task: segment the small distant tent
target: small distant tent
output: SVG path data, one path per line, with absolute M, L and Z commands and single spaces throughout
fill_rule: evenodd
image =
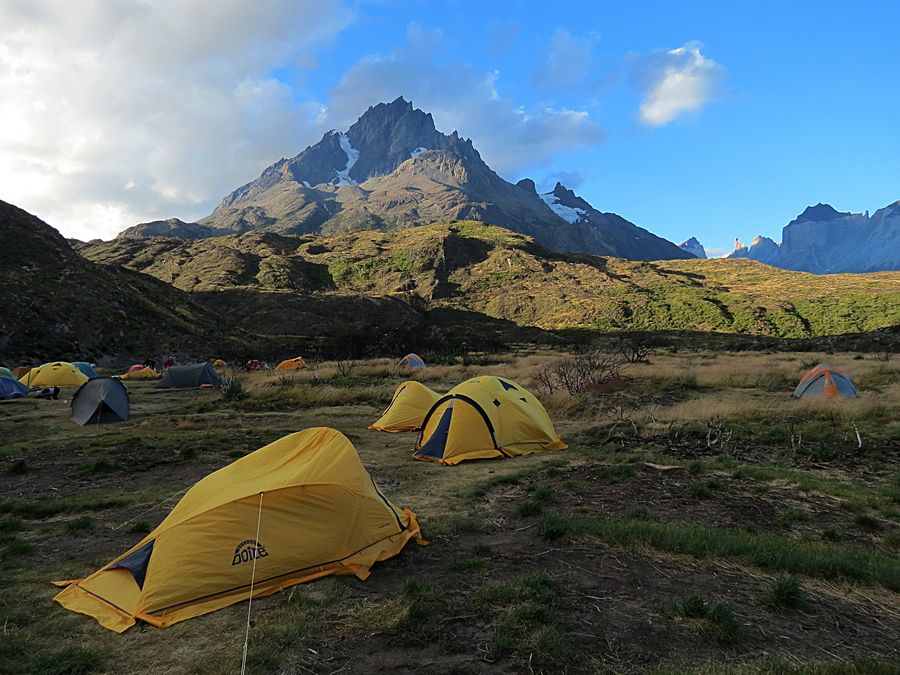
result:
M 353 574 L 364 580 L 375 563 L 398 554 L 410 539 L 422 540 L 414 512 L 396 507 L 379 490 L 361 462 L 351 442 L 342 433 L 330 428 L 311 428 L 284 437 L 201 479 L 186 493 L 161 524 L 134 547 L 85 579 L 55 583 L 66 587 L 53 599 L 69 610 L 92 616 L 105 628 L 121 633 L 140 620 L 161 628 L 250 598 L 251 574 L 254 580 L 252 597 L 266 596 L 290 586 L 333 574 Z
M 128 368 L 128 372 L 134 372 L 142 369 L 146 367 L 149 367 L 142 364 L 133 364 Z
M 49 387 L 79 386 L 89 380 L 73 363 L 65 362 L 51 362 L 32 369 L 19 380 L 30 388 Z
M 398 432 L 415 431 L 421 429 L 424 418 L 433 405 L 440 399 L 441 395 L 422 384 L 415 381 L 407 381 L 399 385 L 395 390 L 390 404 L 385 410 L 381 417 L 368 428 L 375 431 Z
M 411 353 L 402 358 L 398 365 L 399 369 L 407 369 L 412 370 L 424 368 L 427 366 L 421 357 L 414 353 Z
M 18 377 L 11 371 L 7 368 L 3 367 L 0 367 L 0 378 L 5 378 L 14 380 L 18 381 L 19 377 Z
M 452 465 L 468 459 L 510 457 L 542 451 L 566 449 L 567 446 L 556 433 L 550 418 L 540 401 L 524 388 L 508 379 L 492 376 L 481 376 L 469 380 L 453 388 L 433 405 L 425 417 L 414 454 L 415 459 L 429 460 Z
M 119 380 L 107 377 L 91 379 L 84 384 L 76 391 L 71 404 L 71 417 L 78 424 L 82 426 L 89 424 L 123 422 L 128 420 L 130 407 L 129 393 L 125 386 Z
M 164 375 L 157 385 L 159 387 L 188 388 L 206 386 L 217 387 L 222 387 L 222 380 L 211 365 L 207 362 L 180 366 L 174 366 L 165 371 Z
M 212 364 L 214 368 L 224 368 L 228 367 L 228 366 L 227 362 L 221 359 L 215 359 Z
M 29 372 L 32 368 L 25 366 L 18 367 L 12 368 L 12 372 L 16 379 L 20 379 Z
M 793 396 L 799 399 L 815 398 L 830 399 L 857 398 L 858 394 L 857 388 L 847 375 L 826 363 L 821 363 L 810 370 L 805 374 L 793 392 Z
M 121 376 L 121 379 L 130 381 L 155 380 L 160 378 L 160 374 L 152 368 L 148 366 L 142 367 L 136 370 L 129 370 L 128 372 Z
M 94 379 L 99 377 L 91 364 L 87 362 L 73 362 L 73 365 L 77 367 L 80 371 L 90 379 Z
M 4 377 L 0 377 L 0 400 L 4 400 L 9 399 L 23 397 L 29 392 L 29 388 L 15 379 Z
M 300 356 L 282 361 L 275 368 L 276 371 L 286 371 L 304 369 L 308 367 L 302 356 Z

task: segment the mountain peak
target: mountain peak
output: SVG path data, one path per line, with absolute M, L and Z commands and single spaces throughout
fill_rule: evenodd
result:
M 548 207 L 558 216 L 570 224 L 587 220 L 588 212 L 593 210 L 590 204 L 578 196 L 571 190 L 565 187 L 561 182 L 557 182 L 553 190 L 539 195 Z
M 813 222 L 824 222 L 852 215 L 848 212 L 839 212 L 828 204 L 819 203 L 814 206 L 809 206 L 796 218 L 790 223 Z
M 704 248 L 697 238 L 692 236 L 687 240 L 680 244 L 679 247 L 698 258 L 705 259 L 707 256 Z

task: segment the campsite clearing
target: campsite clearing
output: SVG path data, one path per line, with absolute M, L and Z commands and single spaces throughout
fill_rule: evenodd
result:
M 707 668 L 800 672 L 798 663 L 830 664 L 834 672 L 888 672 L 900 656 L 900 363 L 860 354 L 658 352 L 647 363 L 627 364 L 615 392 L 543 392 L 536 372 L 564 356 L 545 352 L 480 357 L 445 365 L 398 373 L 395 358 L 320 366 L 287 375 L 253 371 L 219 390 L 159 388 L 156 382 L 128 382 L 132 413 L 127 423 L 79 427 L 70 419 L 65 390 L 59 401 L 24 399 L 0 402 L 0 623 L 0 672 L 234 672 L 240 663 L 247 609 L 245 601 L 164 629 L 141 626 L 118 636 L 52 602 L 52 579 L 82 578 L 129 549 L 164 519 L 183 491 L 211 472 L 289 433 L 319 425 L 343 431 L 388 500 L 415 511 L 430 546 L 407 546 L 398 556 L 376 564 L 365 583 L 350 577 L 323 578 L 254 601 L 248 667 L 251 672 L 524 672 L 687 672 Z M 416 433 L 380 433 L 366 429 L 385 410 L 398 383 L 411 377 L 442 393 L 469 378 L 488 374 L 511 378 L 539 396 L 569 449 L 505 459 L 468 461 L 455 466 L 412 460 Z M 844 401 L 796 401 L 790 395 L 803 373 L 824 359 L 849 374 L 860 389 L 860 398 Z

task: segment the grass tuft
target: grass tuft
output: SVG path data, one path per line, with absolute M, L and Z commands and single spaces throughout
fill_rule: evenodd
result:
M 742 636 L 743 631 L 731 605 L 725 602 L 714 603 L 699 595 L 694 594 L 683 598 L 675 604 L 675 613 L 689 619 L 703 621 L 707 629 L 712 631 L 719 640 L 730 643 L 737 642 Z
M 89 516 L 81 516 L 67 523 L 66 528 L 70 534 L 77 534 L 90 531 L 94 529 L 94 524 L 93 519 Z
M 789 508 L 779 512 L 776 517 L 776 524 L 780 527 L 786 529 L 791 529 L 795 523 L 808 521 L 809 517 L 808 511 L 796 508 Z
M 707 500 L 711 499 L 715 496 L 714 492 L 718 485 L 715 481 L 709 480 L 703 481 L 695 481 L 688 485 L 687 490 L 688 495 L 696 499 L 703 500 Z
M 782 576 L 772 581 L 764 598 L 764 604 L 769 607 L 777 610 L 794 609 L 799 609 L 805 605 L 806 601 L 806 594 L 801 585 L 799 580 L 795 577 L 787 575 L 788 576 Z

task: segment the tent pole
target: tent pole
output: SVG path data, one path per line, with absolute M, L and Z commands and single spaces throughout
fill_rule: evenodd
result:
M 258 519 L 255 540 L 256 548 L 254 553 L 249 594 L 247 618 L 245 636 L 245 640 L 243 648 L 241 671 L 241 675 L 245 675 L 248 651 L 250 623 L 251 619 L 252 601 L 255 578 L 256 562 L 258 557 L 259 547 L 259 536 L 264 492 L 260 492 L 259 495 Z

